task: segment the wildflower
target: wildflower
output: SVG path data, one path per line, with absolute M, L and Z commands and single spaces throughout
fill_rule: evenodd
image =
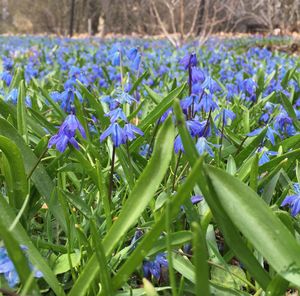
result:
M 193 54 L 186 54 L 179 63 L 184 66 L 185 70 L 186 70 L 190 67 L 198 66 L 197 65 L 197 58 L 195 53 L 191 53 Z
M 195 195 L 191 197 L 191 200 L 192 204 L 196 204 L 203 200 L 203 196 L 199 195 Z
M 254 79 L 248 78 L 243 81 L 243 85 L 242 86 L 245 91 L 250 95 L 254 95 L 257 87 L 257 84 L 252 80 Z
M 223 110 L 223 111 L 218 114 L 215 118 L 216 121 L 222 114 L 222 122 L 225 127 L 227 125 L 229 120 L 233 121 L 234 120 L 236 116 L 234 112 L 230 110 L 226 109 Z
M 270 161 L 269 155 L 270 156 L 274 156 L 278 154 L 276 151 L 264 151 L 260 158 L 259 162 L 259 166 L 260 166 Z
M 297 183 L 293 186 L 294 188 L 294 192 L 297 194 L 287 196 L 280 205 L 283 207 L 288 205 L 292 210 L 292 216 L 295 217 L 300 211 L 300 187 L 298 183 Z
M 138 53 L 138 49 L 136 48 L 130 48 L 132 49 L 128 50 L 126 54 L 129 60 L 133 61 L 136 57 Z
M 6 86 L 9 86 L 12 80 L 12 75 L 9 73 L 11 72 L 5 71 L 2 73 L 2 77 L 1 77 L 4 82 L 5 82 Z
M 141 60 L 141 54 L 138 53 L 135 58 L 132 62 L 130 68 L 133 70 L 137 71 L 139 68 Z
M 81 133 L 82 137 L 86 138 L 85 130 L 79 121 L 74 114 L 69 114 L 59 129 L 58 133 L 50 138 L 48 145 L 48 148 L 50 148 L 54 145 L 56 145 L 56 149 L 61 153 L 65 151 L 68 144 L 69 143 L 74 147 L 79 150 L 79 146 L 78 143 L 75 138 L 76 131 L 77 129 Z
M 141 146 L 140 149 L 139 154 L 144 157 L 149 156 L 147 155 L 151 155 L 152 150 L 149 144 L 145 144 Z
M 143 236 L 143 232 L 140 228 L 136 228 L 138 229 L 136 230 L 134 235 L 131 241 L 130 246 L 132 246 L 132 250 L 133 249 L 136 247 L 137 243 L 137 241 Z
M 212 147 L 220 147 L 219 145 L 213 144 L 207 141 L 206 138 L 202 137 L 200 137 L 197 142 L 196 145 L 196 147 L 200 155 L 204 154 L 206 152 L 212 157 L 214 157 L 214 153 L 212 149 Z
M 110 117 L 110 121 L 111 123 L 115 122 L 119 119 L 124 120 L 126 122 L 127 122 L 127 118 L 121 108 L 117 108 L 111 111 L 107 114 L 104 116 Z
M 205 112 L 214 111 L 214 110 L 219 108 L 217 103 L 214 101 L 213 96 L 211 93 L 207 93 L 205 92 L 201 100 L 198 105 L 199 105 L 199 108 L 203 110 Z
M 128 103 L 130 105 L 134 102 L 136 102 L 136 99 L 127 92 L 121 91 L 119 92 L 118 92 L 116 97 L 116 101 L 121 104 Z
M 179 135 L 175 138 L 174 145 L 174 150 L 177 155 L 179 152 L 180 151 L 184 152 L 184 149 L 182 141 L 180 135 Z
M 144 262 L 143 267 L 144 276 L 148 278 L 149 278 L 152 276 L 154 276 L 158 281 L 161 277 L 162 269 L 162 267 L 168 268 L 168 262 L 166 258 L 166 254 L 162 253 L 159 253 L 155 258 L 153 261 L 148 261 Z
M 135 133 L 136 134 L 138 134 L 142 136 L 145 134 L 142 131 L 134 125 L 130 123 L 128 123 L 124 125 L 123 131 L 124 135 L 124 139 L 130 141 L 134 140 L 136 137 Z
M 12 288 L 14 287 L 20 282 L 18 274 L 15 268 L 13 263 L 9 257 L 9 256 L 5 247 L 0 247 L 0 274 L 3 274 L 9 286 Z M 34 271 L 34 277 L 39 278 L 43 277 L 43 275 L 40 271 L 36 269 L 30 264 L 29 264 L 31 269 Z M 24 246 L 20 246 L 23 251 L 24 251 L 28 249 Z
M 207 137 L 210 132 L 210 126 L 208 122 L 206 120 L 201 122 L 194 120 L 188 120 L 186 121 L 187 127 L 192 137 L 197 137 L 195 136 L 202 137 Z
M 100 137 L 100 142 L 102 142 L 109 136 L 110 136 L 113 142 L 114 146 L 118 147 L 122 144 L 125 144 L 126 142 L 126 138 L 125 138 L 123 129 L 121 128 L 117 122 L 114 122 L 104 131 Z
M 266 135 L 265 137 L 270 141 L 273 146 L 275 145 L 275 136 L 274 136 L 275 134 L 279 136 L 279 133 L 270 127 L 268 127 L 267 130 Z M 262 132 L 263 128 L 258 128 L 247 134 L 247 136 L 251 137 L 256 136 L 260 134 Z
M 115 52 L 110 56 L 111 60 L 113 66 L 120 66 L 120 60 L 121 62 L 120 55 L 120 51 L 118 50 Z

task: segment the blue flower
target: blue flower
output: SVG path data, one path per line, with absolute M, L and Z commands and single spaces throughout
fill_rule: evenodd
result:
M 179 63 L 184 66 L 185 70 L 189 68 L 189 67 L 193 67 L 197 66 L 197 58 L 195 53 L 191 53 L 193 54 L 186 54 Z
M 130 48 L 132 49 L 128 50 L 126 54 L 129 60 L 133 61 L 136 57 L 138 53 L 138 49 L 136 48 Z
M 275 136 L 274 136 L 275 134 L 279 136 L 278 132 L 276 131 L 270 127 L 267 128 L 266 138 L 271 142 L 274 147 L 275 143 Z M 259 135 L 263 129 L 264 128 L 258 128 L 247 134 L 247 136 L 251 137 Z
M 107 114 L 104 116 L 110 117 L 110 122 L 112 123 L 118 121 L 120 119 L 125 121 L 126 122 L 127 122 L 127 118 L 124 113 L 122 109 L 121 108 L 117 108 L 111 111 Z
M 292 216 L 295 217 L 300 211 L 300 187 L 298 183 L 293 185 L 294 189 L 294 190 L 296 194 L 287 196 L 283 201 L 281 204 L 282 208 L 283 207 L 288 205 L 292 210 Z
M 205 112 L 213 111 L 218 108 L 219 108 L 216 102 L 214 101 L 213 96 L 211 93 L 207 93 L 205 92 L 201 100 L 198 105 L 199 105 L 199 108 L 203 110 Z
M 188 120 L 186 121 L 187 127 L 192 137 L 207 137 L 210 133 L 210 123 L 206 121 L 207 120 L 201 122 L 194 120 Z
M 138 101 L 137 100 L 127 92 L 122 91 L 118 91 L 120 92 L 117 92 L 116 101 L 121 104 L 128 103 L 130 105 L 134 102 Z
M 243 89 L 247 92 L 248 92 L 249 95 L 254 95 L 257 87 L 256 81 L 255 83 L 253 80 L 254 79 L 248 78 L 243 81 Z
M 259 162 L 259 166 L 260 166 L 270 161 L 269 155 L 270 156 L 274 156 L 278 154 L 276 151 L 264 151 L 260 158 Z
M 6 71 L 5 70 L 2 74 L 2 77 L 1 77 L 4 82 L 5 82 L 6 86 L 9 86 L 12 80 L 12 76 L 10 72 Z
M 141 54 L 138 53 L 135 58 L 132 62 L 130 66 L 131 69 L 137 71 L 139 69 L 141 61 Z
M 20 282 L 18 274 L 15 268 L 13 263 L 9 257 L 6 248 L 2 247 L 0 247 L 0 274 L 3 274 L 9 286 L 12 288 L 14 287 Z M 33 265 L 29 264 L 31 269 L 34 271 L 34 277 L 39 278 L 43 277 L 43 274 L 32 266 Z M 28 249 L 24 246 L 20 246 L 23 251 L 25 251 Z
M 182 141 L 180 135 L 177 135 L 176 139 L 175 137 L 174 146 L 174 150 L 176 154 L 178 154 L 180 150 L 181 151 L 184 152 L 184 149 Z
M 120 53 L 121 52 L 117 51 L 113 53 L 110 58 L 111 58 L 112 65 L 115 66 L 120 66 L 120 61 L 121 61 L 120 57 Z
M 215 118 L 216 121 L 222 114 L 222 122 L 225 127 L 227 125 L 229 120 L 233 121 L 234 120 L 236 116 L 234 112 L 228 109 L 224 109 L 223 111 L 218 114 Z
M 104 131 L 100 137 L 100 142 L 102 142 L 109 136 L 110 136 L 115 146 L 118 147 L 122 144 L 125 144 L 126 142 L 126 138 L 125 138 L 123 129 L 120 127 L 118 123 L 114 122 Z
M 50 148 L 54 145 L 56 145 L 56 149 L 61 153 L 65 151 L 68 144 L 69 143 L 74 147 L 79 150 L 79 146 L 78 143 L 75 138 L 76 131 L 77 129 L 81 133 L 82 137 L 86 138 L 85 130 L 79 121 L 74 114 L 69 114 L 59 129 L 58 133 L 50 138 L 48 145 L 48 148 Z
M 196 147 L 200 155 L 202 155 L 206 152 L 212 157 L 214 157 L 214 153 L 212 149 L 212 147 L 220 147 L 219 145 L 213 144 L 207 141 L 206 138 L 202 137 L 200 137 L 197 142 L 196 145 Z
M 144 134 L 141 130 L 134 125 L 130 123 L 128 123 L 124 125 L 123 132 L 125 140 L 131 141 L 135 139 L 136 138 L 136 134 L 143 136 Z
M 149 278 L 152 276 L 154 276 L 158 281 L 161 277 L 162 269 L 162 267 L 168 268 L 168 262 L 166 258 L 166 254 L 164 253 L 159 253 L 155 258 L 153 261 L 148 261 L 144 262 L 143 267 L 144 276 L 148 278 Z

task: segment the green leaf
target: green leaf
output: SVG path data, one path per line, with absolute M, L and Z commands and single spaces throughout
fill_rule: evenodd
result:
M 25 87 L 24 80 L 22 80 L 18 89 L 17 111 L 17 122 L 19 134 L 22 135 L 22 136 L 27 143 L 28 141 L 28 135 L 26 119 L 26 114 L 25 97 L 26 95 L 25 90 L 26 92 Z
M 135 269 L 139 265 L 155 243 L 161 234 L 165 227 L 167 213 L 165 209 L 159 220 L 154 224 L 149 232 L 145 234 L 143 239 L 139 243 L 136 248 L 130 256 L 122 266 L 113 280 L 114 286 L 117 290 L 121 285 L 130 275 Z M 200 158 L 195 164 L 193 168 L 182 186 L 180 186 L 176 195 L 172 197 L 170 204 L 170 220 L 175 218 L 178 212 L 181 205 L 184 204 L 187 199 L 190 198 L 190 194 L 194 187 L 196 181 L 198 177 L 198 173 L 202 166 L 203 158 Z
M 266 259 L 271 266 L 283 277 L 296 285 L 300 285 L 300 259 L 299 257 L 300 247 L 293 236 L 260 197 L 251 189 L 237 179 L 219 169 L 210 166 L 206 166 L 205 171 L 210 183 L 214 198 L 223 206 L 224 210 L 236 227 L 249 241 Z
M 15 227 L 11 231 L 12 235 L 19 245 L 23 245 L 27 247 L 27 252 L 30 262 L 39 270 L 43 273 L 43 278 L 49 285 L 53 290 L 56 295 L 60 296 L 65 294 L 61 286 L 57 280 L 54 274 L 39 252 L 34 245 L 24 229 L 18 222 Z M 0 196 L 0 214 L 3 224 L 8 230 L 14 222 L 15 218 L 14 212 L 11 207 L 10 207 L 2 196 Z
M 183 84 L 183 85 L 170 92 L 147 116 L 140 124 L 139 127 L 140 128 L 144 131 L 149 125 L 153 123 L 160 118 L 163 114 L 165 112 L 172 106 L 173 102 L 173 100 L 177 97 L 182 93 L 186 86 L 186 84 Z
M 145 169 L 137 181 L 122 209 L 117 220 L 112 226 L 103 240 L 103 245 L 106 256 L 110 255 L 121 239 L 132 225 L 136 222 L 150 201 L 157 190 L 168 168 L 172 155 L 173 146 L 174 136 L 174 127 L 172 123 L 172 119 L 169 117 L 159 131 L 152 156 Z M 71 290 L 70 295 L 78 295 L 78 291 L 80 291 L 84 294 L 89 288 L 90 284 L 94 279 L 98 272 L 99 266 L 95 260 L 95 253 L 90 259 L 85 268 Z
M 289 100 L 286 96 L 286 95 L 282 93 L 280 94 L 283 105 L 289 116 L 293 119 L 293 123 L 297 130 L 299 131 L 300 129 L 300 123 L 298 119 L 294 109 L 291 102 Z
M 245 273 L 239 266 L 230 265 L 225 268 L 229 270 L 224 270 L 217 267 L 213 266 L 211 272 L 212 280 L 213 280 L 219 283 L 222 283 L 223 286 L 230 288 L 234 288 L 238 290 L 241 290 L 246 287 L 245 281 L 243 281 L 239 278 L 241 278 L 247 281 Z
M 241 260 L 252 275 L 255 274 L 261 286 L 266 288 L 270 280 L 268 275 L 260 265 L 257 260 L 244 242 L 241 236 L 223 209 L 221 204 L 211 195 L 208 189 L 208 185 L 205 176 L 200 169 L 197 183 L 202 192 L 205 197 L 208 204 L 213 213 L 216 220 L 228 244 L 235 253 Z M 186 127 L 184 117 L 180 107 L 179 101 L 177 100 L 174 105 L 174 111 L 176 116 L 178 128 L 186 154 L 186 155 L 191 167 L 193 167 L 197 161 L 198 155 L 195 145 Z
M 16 144 L 19 148 L 21 152 L 24 163 L 26 174 L 29 174 L 34 167 L 35 169 L 34 171 L 31 176 L 31 179 L 38 190 L 43 197 L 45 197 L 45 200 L 48 205 L 50 210 L 62 227 L 64 229 L 66 229 L 66 226 L 62 210 L 59 204 L 55 203 L 50 206 L 51 195 L 55 187 L 51 179 L 42 164 L 40 164 L 35 168 L 38 160 L 37 158 L 31 150 L 26 144 L 23 139 L 18 133 L 15 128 L 11 125 L 4 119 L 0 118 L 0 135 L 8 138 Z
M 91 230 L 93 241 L 93 245 L 95 250 L 96 256 L 98 262 L 100 278 L 102 287 L 100 296 L 101 295 L 108 296 L 113 295 L 111 279 L 109 271 L 107 267 L 107 261 L 104 250 L 103 245 L 100 239 L 94 220 L 90 220 L 91 226 Z
M 11 259 L 18 274 L 21 282 L 24 286 L 27 282 L 32 281 L 29 287 L 30 295 L 40 295 L 38 288 L 35 281 L 31 279 L 34 275 L 29 268 L 28 261 L 25 256 L 19 245 L 11 233 L 6 226 L 7 226 L 5 222 L 2 215 L 0 215 L 0 230 L 1 236 L 0 236 L 3 240 L 5 244 L 9 258 Z M 2 195 L 0 198 L 4 198 Z
M 193 222 L 192 226 L 193 234 L 193 260 L 195 268 L 195 295 L 202 296 L 200 295 L 205 295 L 210 296 L 209 281 L 209 276 L 210 278 L 208 263 L 207 264 L 208 256 L 208 252 L 205 238 L 203 234 L 203 231 L 198 223 Z
M 143 278 L 143 283 L 145 292 L 147 296 L 158 296 L 158 295 L 154 287 L 151 283 L 150 281 L 145 278 Z
M 162 98 L 148 86 L 146 85 L 144 85 L 144 87 L 148 93 L 150 97 L 153 101 L 155 104 L 159 104 L 162 100 Z
M 178 231 L 180 232 L 171 233 L 170 236 L 170 242 L 172 246 L 180 246 L 192 240 L 192 233 L 189 231 Z M 153 256 L 154 254 L 158 253 L 166 248 L 166 238 L 164 237 L 162 238 L 160 238 L 154 245 L 148 253 L 148 256 Z
M 235 160 L 237 165 L 241 165 L 244 160 L 251 155 L 252 152 L 257 149 L 257 148 L 261 143 L 266 134 L 267 130 L 266 127 L 260 134 L 255 137 L 254 138 L 245 148 L 244 146 L 242 150 L 235 158 Z
M 67 254 L 59 255 L 55 261 L 53 268 L 53 272 L 55 275 L 62 274 L 70 270 L 71 269 L 69 259 L 70 258 L 72 265 L 73 268 L 79 266 L 80 262 L 80 257 L 81 257 L 79 252 L 75 253 Z
M 27 179 L 25 171 L 23 158 L 21 154 L 20 150 L 16 144 L 12 141 L 6 137 L 0 136 L 0 148 L 5 155 L 7 159 L 10 170 L 12 186 L 11 191 L 12 189 L 12 202 L 13 202 L 12 206 L 19 210 L 20 210 L 23 204 L 28 193 L 28 186 Z

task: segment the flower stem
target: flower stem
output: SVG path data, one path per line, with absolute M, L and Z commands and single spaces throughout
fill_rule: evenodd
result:
M 110 201 L 112 200 L 112 196 L 113 180 L 114 169 L 115 159 L 115 151 L 116 153 L 115 149 L 116 149 L 115 145 L 113 145 L 112 155 L 111 166 L 110 176 L 109 187 L 109 192 L 108 196 Z

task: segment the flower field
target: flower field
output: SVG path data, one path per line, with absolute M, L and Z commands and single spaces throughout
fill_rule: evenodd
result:
M 210 39 L 203 47 L 194 42 L 175 49 L 165 40 L 122 39 L 118 40 L 48 38 L 44 37 L 1 37 L 0 128 L 0 291 L 5 295 L 151 295 L 283 295 L 296 292 L 300 284 L 300 151 L 300 55 L 272 49 L 269 44 L 289 44 L 289 38 L 270 37 L 266 38 L 252 37 L 224 40 Z

